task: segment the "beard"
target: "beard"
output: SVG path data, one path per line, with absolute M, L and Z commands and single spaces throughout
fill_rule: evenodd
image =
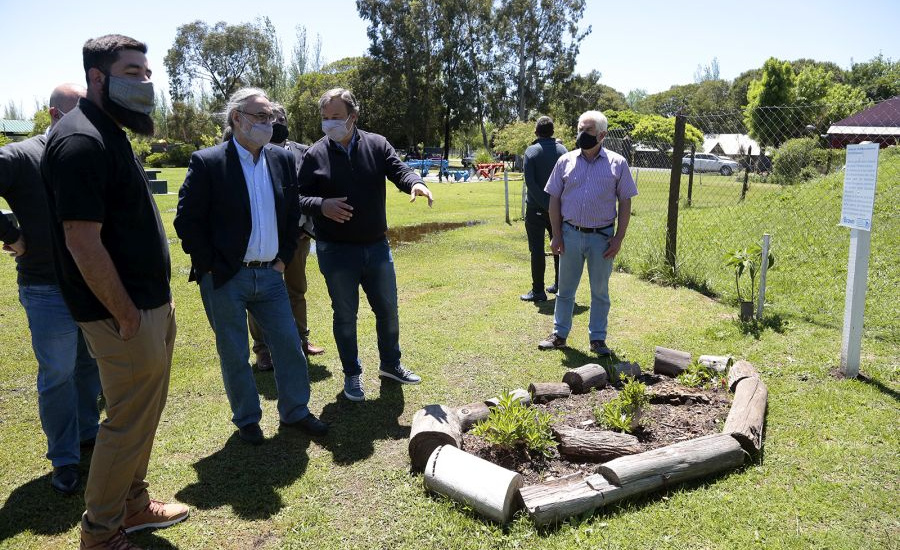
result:
M 136 133 L 147 136 L 153 136 L 155 129 L 154 122 L 151 116 L 128 109 L 116 103 L 109 98 L 109 79 L 107 78 L 105 82 L 102 98 L 103 108 L 115 121 Z

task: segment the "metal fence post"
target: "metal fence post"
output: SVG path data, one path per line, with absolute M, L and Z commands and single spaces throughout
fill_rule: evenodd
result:
M 750 165 L 752 161 L 752 147 L 748 147 L 747 158 L 746 156 L 747 167 L 745 171 L 742 189 L 740 201 L 744 201 L 749 185 L 749 175 Z
M 687 205 L 689 208 L 692 204 L 692 195 L 693 181 L 694 169 L 695 151 L 696 147 L 693 143 L 691 146 L 691 154 L 689 176 L 687 200 Z
M 681 174 L 681 160 L 684 150 L 685 122 L 685 115 L 678 113 L 675 120 L 675 130 L 670 178 L 670 187 L 669 192 L 666 237 L 666 248 L 665 253 L 666 261 L 674 270 L 676 265 L 677 237 L 677 232 Z
M 765 300 L 766 286 L 766 279 L 768 267 L 768 259 L 770 247 L 770 235 L 765 233 L 763 237 L 760 276 L 760 283 L 758 295 L 758 302 L 756 316 L 758 320 L 762 320 Z
M 504 184 L 505 206 L 505 220 L 507 224 L 511 225 L 509 210 L 509 190 L 508 171 L 504 170 Z

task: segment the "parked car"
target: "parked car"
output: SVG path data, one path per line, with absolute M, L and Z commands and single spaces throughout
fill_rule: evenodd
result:
M 728 176 L 741 169 L 740 164 L 733 160 L 712 154 L 704 153 L 695 153 L 694 158 L 694 172 L 718 172 L 724 176 Z M 691 156 L 687 155 L 682 158 L 682 173 L 686 174 L 690 172 Z

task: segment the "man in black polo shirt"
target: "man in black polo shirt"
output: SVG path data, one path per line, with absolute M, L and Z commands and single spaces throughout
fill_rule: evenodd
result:
M 149 499 L 145 479 L 154 437 L 166 401 L 176 326 L 170 291 L 170 258 L 164 229 L 147 180 L 122 127 L 150 136 L 153 131 L 152 111 L 154 96 L 144 43 L 116 34 L 86 41 L 82 52 L 89 93 L 50 135 L 41 165 L 52 218 L 52 234 L 57 274 L 64 299 L 83 332 L 92 354 L 97 360 L 108 413 L 98 433 L 85 492 L 86 509 L 81 522 L 81 548 L 131 548 L 123 534 L 148 527 L 166 527 L 187 518 L 188 509 L 180 504 L 167 504 Z

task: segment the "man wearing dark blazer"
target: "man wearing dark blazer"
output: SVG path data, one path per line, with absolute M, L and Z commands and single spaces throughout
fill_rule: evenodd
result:
M 227 122 L 234 137 L 219 145 L 196 152 L 192 155 L 179 199 L 174 225 L 185 252 L 191 256 L 192 266 L 190 280 L 198 281 L 205 309 L 215 336 L 226 391 L 240 438 L 257 446 L 264 438 L 259 424 L 262 414 L 258 393 L 248 361 L 247 312 L 251 313 L 261 327 L 273 359 L 281 426 L 298 428 L 311 435 L 325 435 L 328 427 L 309 412 L 310 387 L 306 360 L 294 322 L 282 274 L 294 256 L 299 228 L 299 207 L 294 159 L 290 152 L 270 144 L 274 114 L 264 90 L 244 87 L 233 94 L 226 105 Z

